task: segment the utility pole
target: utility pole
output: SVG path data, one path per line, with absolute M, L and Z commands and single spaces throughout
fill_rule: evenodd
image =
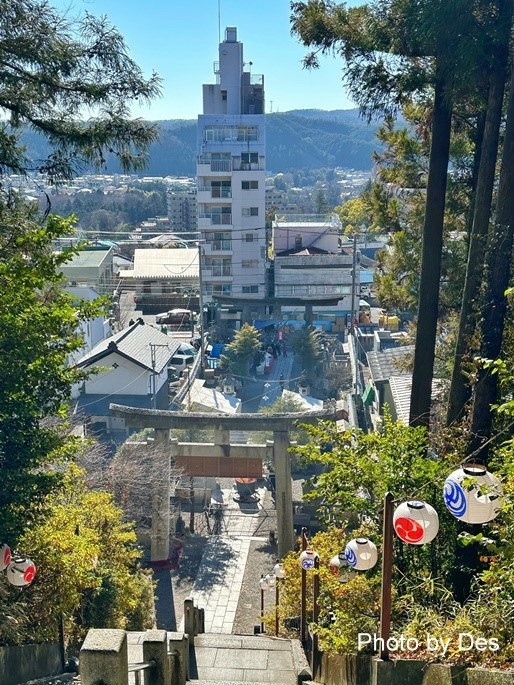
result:
M 152 376 L 152 408 L 156 410 L 156 347 L 163 347 L 168 348 L 167 344 L 150 343 L 151 356 Z
M 350 332 L 354 333 L 355 325 L 355 320 L 357 316 L 358 307 L 356 307 L 356 278 L 357 256 L 357 232 L 355 232 L 353 236 L 353 247 L 352 270 L 351 302 L 351 321 Z
M 200 348 L 199 352 L 200 356 L 200 374 L 203 379 L 205 366 L 204 343 L 204 311 L 203 288 L 202 265 L 202 261 L 203 249 L 202 244 L 199 240 L 198 245 L 198 254 L 199 276 L 199 322 L 200 344 Z

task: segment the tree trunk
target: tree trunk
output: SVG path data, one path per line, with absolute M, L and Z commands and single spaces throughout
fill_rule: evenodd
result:
M 449 157 L 451 126 L 451 105 L 447 98 L 444 79 L 438 66 L 436 72 L 431 144 L 423 236 L 419 299 L 410 408 L 410 424 L 416 426 L 429 426 L 430 417 L 431 391 L 437 326 L 442 252 L 445 199 Z
M 502 344 L 507 305 L 506 290 L 509 286 L 514 236 L 514 149 L 514 69 L 511 68 L 511 75 L 506 124 L 499 181 L 495 222 L 489 236 L 487 248 L 485 293 L 480 324 L 481 332 L 481 357 L 494 360 L 499 357 Z M 491 408 L 498 398 L 498 375 L 483 367 L 478 370 L 474 393 L 471 418 L 471 436 L 468 453 L 473 454 L 480 451 L 480 459 L 487 463 L 493 414 Z
M 448 426 L 459 420 L 462 416 L 471 393 L 462 366 L 470 350 L 472 337 L 476 328 L 478 303 L 484 268 L 484 261 L 490 218 L 498 149 L 499 133 L 501 124 L 510 32 L 513 10 L 512 0 L 499 0 L 499 29 L 494 72 L 491 74 L 484 134 L 483 138 L 470 241 L 457 340 L 454 355 L 454 362 L 446 420 Z

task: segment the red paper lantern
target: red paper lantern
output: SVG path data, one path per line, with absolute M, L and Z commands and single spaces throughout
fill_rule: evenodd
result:
M 408 544 L 419 545 L 426 544 L 432 541 L 437 534 L 439 526 L 438 514 L 432 506 L 422 501 L 410 501 L 402 503 L 398 506 L 394 513 L 393 520 L 393 526 L 396 533 L 401 540 Z
M 10 548 L 5 542 L 0 545 L 0 571 L 5 570 L 9 565 L 11 561 L 11 552 Z
M 29 585 L 34 579 L 36 575 L 36 568 L 33 562 L 29 558 L 18 557 L 11 561 L 6 571 L 6 575 L 8 582 L 17 587 L 23 587 Z

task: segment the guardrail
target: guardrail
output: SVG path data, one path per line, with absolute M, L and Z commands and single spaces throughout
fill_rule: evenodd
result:
M 126 631 L 117 629 L 90 629 L 80 651 L 80 685 L 129 685 L 129 674 L 134 674 L 135 685 L 141 685 L 141 673 L 143 673 L 145 685 L 185 685 L 189 675 L 189 647 L 194 644 L 194 637 L 204 631 L 204 610 L 195 606 L 192 600 L 184 600 L 184 615 L 185 633 L 170 633 L 164 630 L 150 630 L 141 635 L 143 661 L 128 663 L 128 635 Z

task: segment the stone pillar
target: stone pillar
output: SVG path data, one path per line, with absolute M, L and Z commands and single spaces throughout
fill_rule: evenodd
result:
M 276 485 L 277 534 L 278 538 L 278 554 L 281 559 L 289 552 L 293 550 L 294 544 L 293 516 L 292 497 L 291 470 L 290 456 L 288 451 L 289 445 L 289 430 L 274 431 L 274 457 Z
M 247 323 L 251 323 L 251 305 L 249 304 L 244 304 L 242 308 L 241 323 L 242 324 Z
M 82 685 L 96 685 L 100 683 L 107 685 L 128 685 L 128 651 L 126 634 L 124 630 L 112 629 L 90 629 L 80 651 L 80 676 Z
M 170 516 L 170 485 L 171 471 L 170 456 L 169 429 L 155 429 L 153 464 L 153 476 L 151 486 L 153 488 L 152 501 L 151 559 L 151 561 L 161 561 L 169 558 Z
M 230 430 L 226 429 L 223 424 L 215 425 L 214 432 L 214 443 L 217 445 L 230 445 Z
M 313 304 L 310 302 L 306 302 L 305 305 L 305 311 L 304 318 L 306 326 L 312 326 L 313 324 Z
M 145 685 L 170 685 L 171 681 L 171 673 L 170 662 L 168 655 L 167 632 L 164 630 L 148 630 L 143 637 L 143 662 L 155 661 L 155 667 L 147 671 L 145 675 Z

